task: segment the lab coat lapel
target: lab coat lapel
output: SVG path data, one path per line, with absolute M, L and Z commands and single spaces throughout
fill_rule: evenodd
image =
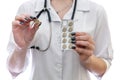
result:
M 89 13 L 90 12 L 90 8 L 89 1 L 87 0 L 78 0 L 77 5 L 75 17 L 74 21 L 75 19 L 74 24 L 74 31 L 77 32 L 84 32 L 85 20 L 86 18 L 85 17 L 86 13 Z

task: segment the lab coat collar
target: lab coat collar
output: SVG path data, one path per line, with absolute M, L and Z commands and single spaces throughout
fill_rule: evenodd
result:
M 77 10 L 84 11 L 89 11 L 90 10 L 89 7 L 89 1 L 87 0 L 77 0 Z M 37 0 L 36 4 L 35 11 L 39 11 L 43 9 L 44 7 L 44 0 Z M 50 8 L 50 0 L 47 0 L 47 8 Z
M 90 11 L 89 0 L 76 0 L 78 1 L 77 4 L 77 9 L 75 10 L 80 11 L 86 12 L 84 11 Z
M 90 11 L 89 2 L 89 0 L 77 0 L 77 6 L 76 11 L 78 11 L 81 12 L 79 11 L 86 12 Z M 46 0 L 38 0 L 36 1 L 35 12 L 37 13 L 43 9 L 44 7 L 44 1 Z M 60 19 L 58 20 L 58 18 L 54 17 L 57 15 L 53 15 L 54 11 L 53 13 L 52 11 L 51 16 L 55 18 L 53 19 L 52 17 L 52 21 L 56 21 L 60 21 Z M 50 0 L 47 0 L 47 8 L 50 9 L 51 7 Z

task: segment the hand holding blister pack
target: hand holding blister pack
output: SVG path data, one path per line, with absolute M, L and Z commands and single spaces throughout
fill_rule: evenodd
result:
M 75 33 L 76 32 L 73 32 L 74 25 L 74 21 L 72 20 L 63 20 L 62 23 L 61 27 L 62 25 L 61 33 L 62 31 L 61 38 L 61 50 L 69 50 L 75 48 L 75 43 L 74 45 L 75 41 L 75 35 L 74 37 Z

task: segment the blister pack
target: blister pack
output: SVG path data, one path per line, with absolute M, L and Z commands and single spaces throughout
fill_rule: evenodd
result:
M 61 50 L 69 50 L 74 48 L 75 46 L 74 42 L 75 44 L 75 39 L 74 35 L 75 35 L 73 31 L 74 27 L 74 21 L 72 20 L 63 20 L 61 25 L 62 29 L 61 27 L 61 34 L 62 32 L 61 37 Z

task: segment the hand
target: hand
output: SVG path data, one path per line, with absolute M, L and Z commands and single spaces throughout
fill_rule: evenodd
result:
M 20 14 L 22 15 L 18 15 L 14 18 L 16 19 L 12 22 L 12 28 L 14 39 L 18 47 L 23 48 L 27 48 L 32 40 L 33 40 L 33 38 L 40 25 L 40 23 L 35 23 L 32 29 L 30 23 L 30 22 L 34 20 L 35 17 L 33 17 L 27 14 Z
M 75 43 L 76 47 L 75 50 L 80 56 L 80 61 L 83 63 L 87 61 L 90 57 L 91 56 L 92 56 L 95 49 L 95 45 L 93 40 L 91 36 L 88 34 L 84 32 L 76 32 L 75 34 L 75 38 L 76 42 Z

